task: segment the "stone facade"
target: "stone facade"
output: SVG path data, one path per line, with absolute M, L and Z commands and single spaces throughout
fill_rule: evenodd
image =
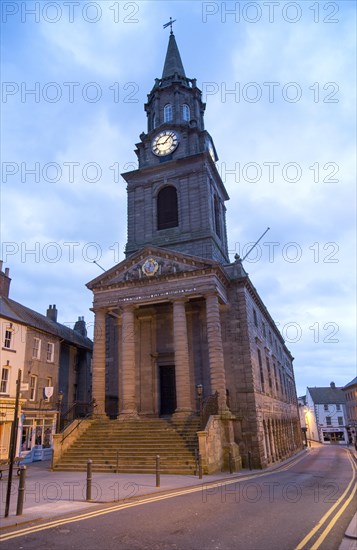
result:
M 217 156 L 212 139 L 204 128 L 204 105 L 195 81 L 186 78 L 175 40 L 171 34 L 162 80 L 158 78 L 145 106 L 148 117 L 148 132 L 142 134 L 136 150 L 140 169 L 124 174 L 128 192 L 128 240 L 125 260 L 86 285 L 94 293 L 95 331 L 93 366 L 93 391 L 98 413 L 121 419 L 171 415 L 182 417 L 198 413 L 200 409 L 196 386 L 203 386 L 203 404 L 212 394 L 218 398 L 218 413 L 207 431 L 199 432 L 206 465 L 210 471 L 227 463 L 227 448 L 236 463 L 262 467 L 291 455 L 302 447 L 301 435 L 291 355 L 267 310 L 239 260 L 229 264 L 224 202 L 229 198 L 215 165 Z

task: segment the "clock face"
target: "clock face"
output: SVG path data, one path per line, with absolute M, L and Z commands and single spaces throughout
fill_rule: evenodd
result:
M 152 150 L 155 155 L 159 156 L 163 156 L 167 155 L 171 153 L 175 150 L 178 145 L 179 141 L 178 136 L 173 130 L 166 130 L 161 132 L 153 139 L 152 144 Z

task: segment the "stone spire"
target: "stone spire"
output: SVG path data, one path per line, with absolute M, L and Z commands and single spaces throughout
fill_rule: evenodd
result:
M 178 47 L 175 38 L 174 34 L 170 34 L 168 47 L 166 55 L 162 78 L 163 79 L 171 77 L 175 75 L 175 73 L 182 77 L 186 77 L 184 69 Z

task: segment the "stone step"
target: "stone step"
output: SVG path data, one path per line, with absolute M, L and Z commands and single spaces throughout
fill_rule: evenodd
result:
M 161 470 L 166 473 L 181 474 L 193 473 L 196 468 L 195 451 L 197 447 L 197 438 L 196 431 L 200 428 L 197 419 L 192 419 L 188 422 L 178 422 L 174 423 L 161 419 L 142 419 L 138 420 L 122 421 L 109 420 L 93 421 L 88 428 L 72 445 L 63 456 L 61 461 L 55 468 L 56 470 L 85 471 L 88 459 L 93 460 L 93 471 L 116 471 L 118 465 L 119 471 L 135 473 L 155 472 L 156 456 L 160 455 Z

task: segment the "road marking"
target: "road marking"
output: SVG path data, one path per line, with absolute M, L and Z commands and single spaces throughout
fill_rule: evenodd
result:
M 163 500 L 201 491 L 208 489 L 229 485 L 273 474 L 277 472 L 284 471 L 292 467 L 298 462 L 309 455 L 303 455 L 286 464 L 272 471 L 266 471 L 259 474 L 253 474 L 243 478 L 234 478 L 229 480 L 214 482 L 202 483 L 202 485 L 181 490 L 145 498 L 131 502 L 117 504 L 103 510 L 94 510 L 90 512 L 86 512 L 80 515 L 50 521 L 46 523 L 21 529 L 11 533 L 0 535 L 0 541 L 4 541 L 60 526 L 75 522 L 93 518 L 121 510 Z
M 350 496 L 346 501 L 334 518 L 328 525 L 319 538 L 311 548 L 311 550 L 317 550 L 335 524 L 346 508 L 350 503 L 355 495 L 357 488 L 356 486 L 355 486 Z
M 353 474 L 349 484 L 346 489 L 342 495 L 338 500 L 325 514 L 320 520 L 317 524 L 305 537 L 298 545 L 294 550 L 302 550 L 306 544 L 316 533 L 323 525 L 332 513 L 341 503 L 348 493 L 355 480 L 356 476 L 356 467 L 349 454 L 348 453 L 348 457 L 352 467 Z M 321 543 L 331 529 L 333 524 L 329 530 L 327 527 L 315 544 L 310 550 L 314 549 L 315 550 L 319 547 Z M 354 493 L 356 488 L 354 488 L 351 495 L 347 501 L 349 503 L 350 500 Z M 340 515 L 339 511 L 336 517 L 336 522 Z M 345 502 L 346 505 L 343 505 L 342 510 L 343 511 L 347 505 Z M 334 519 L 329 525 L 335 523 Z M 319 542 L 318 546 L 314 546 L 318 543 Z M 325 535 L 323 534 L 327 531 Z M 322 535 L 324 535 L 323 539 Z

